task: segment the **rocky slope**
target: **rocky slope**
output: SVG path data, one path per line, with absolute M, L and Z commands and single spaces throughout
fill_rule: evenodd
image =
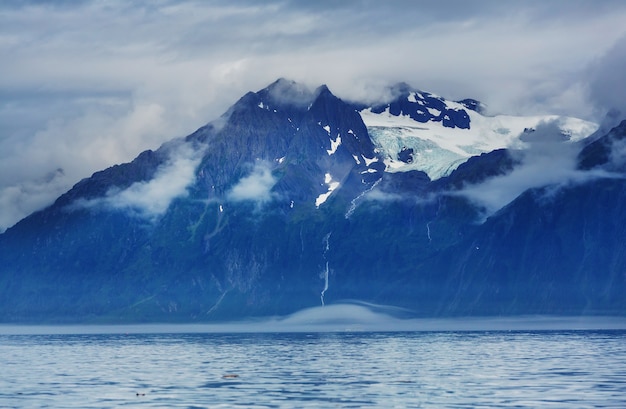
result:
M 206 321 L 292 313 L 298 309 L 350 299 L 404 307 L 421 316 L 528 314 L 626 314 L 626 256 L 620 247 L 625 237 L 623 158 L 620 154 L 626 122 L 594 142 L 583 139 L 596 128 L 579 120 L 559 119 L 558 127 L 543 129 L 539 118 L 526 119 L 531 124 L 515 135 L 513 127 L 502 141 L 489 132 L 482 146 L 479 138 L 487 128 L 478 124 L 497 120 L 479 115 L 479 102 L 454 103 L 402 86 L 395 101 L 369 106 L 341 101 L 324 86 L 312 91 L 283 79 L 258 92 L 246 94 L 223 115 L 186 138 L 170 141 L 157 150 L 143 152 L 133 162 L 105 169 L 82 181 L 47 208 L 29 216 L 0 236 L 0 322 L 87 322 Z M 505 185 L 531 165 L 537 151 L 523 148 L 545 132 L 561 150 L 578 153 L 566 180 L 525 187 L 502 207 L 491 212 L 476 192 L 486 193 L 498 181 Z M 422 145 L 451 135 L 437 131 L 445 128 L 457 133 L 436 146 L 467 150 L 440 173 L 416 165 L 418 156 L 429 152 Z M 380 133 L 392 133 L 398 131 L 393 144 L 383 142 Z M 462 136 L 474 141 L 472 150 L 454 138 Z M 385 129 L 372 120 L 384 114 Z M 402 129 L 412 120 L 409 138 Z

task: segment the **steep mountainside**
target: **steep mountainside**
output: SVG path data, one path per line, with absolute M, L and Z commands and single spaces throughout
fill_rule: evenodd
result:
M 580 152 L 569 183 L 533 186 L 493 214 L 467 192 L 519 173 L 536 152 L 523 150 L 532 138 L 524 136 L 548 118 L 485 117 L 479 113 L 481 104 L 470 99 L 455 103 L 400 85 L 396 100 L 369 106 L 341 101 L 324 86 L 312 91 L 282 78 L 259 92 L 246 94 L 223 115 L 185 138 L 173 140 L 157 150 L 143 152 L 131 163 L 111 167 L 79 182 L 51 206 L 28 217 L 0 235 L 0 322 L 84 322 L 203 321 L 290 313 L 299 309 L 349 299 L 402 306 L 421 316 L 517 314 L 625 314 L 626 256 L 620 249 L 625 233 L 623 157 L 619 154 L 626 122 L 592 143 L 581 142 L 595 128 L 592 124 L 570 118 L 557 118 L 556 143 Z M 418 159 L 432 153 L 430 162 Z

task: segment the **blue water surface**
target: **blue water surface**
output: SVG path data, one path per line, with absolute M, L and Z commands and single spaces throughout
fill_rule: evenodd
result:
M 208 333 L 0 334 L 0 407 L 99 408 L 135 407 L 170 408 L 479 408 L 626 408 L 626 330 L 600 331 L 595 330 L 561 331 L 529 331 L 340 332 L 260 333 Z

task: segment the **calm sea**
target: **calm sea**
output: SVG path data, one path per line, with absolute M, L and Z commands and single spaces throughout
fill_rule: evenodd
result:
M 541 408 L 626 408 L 626 330 L 600 331 L 595 330 L 555 331 L 491 331 L 238 333 L 224 334 L 212 333 L 6 334 L 0 335 L 0 408 L 116 408 L 120 407 L 183 408 Z

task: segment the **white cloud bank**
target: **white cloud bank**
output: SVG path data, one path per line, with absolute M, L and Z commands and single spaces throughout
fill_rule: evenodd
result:
M 526 190 L 546 186 L 552 186 L 557 189 L 561 186 L 578 183 L 583 183 L 596 178 L 621 176 L 601 171 L 582 171 L 577 169 L 577 156 L 580 149 L 580 145 L 565 140 L 557 121 L 540 123 L 533 131 L 522 136 L 527 146 L 524 151 L 511 151 L 521 161 L 511 172 L 501 176 L 490 178 L 481 183 L 467 186 L 452 194 L 464 196 L 484 209 L 485 216 L 490 216 L 511 202 Z

